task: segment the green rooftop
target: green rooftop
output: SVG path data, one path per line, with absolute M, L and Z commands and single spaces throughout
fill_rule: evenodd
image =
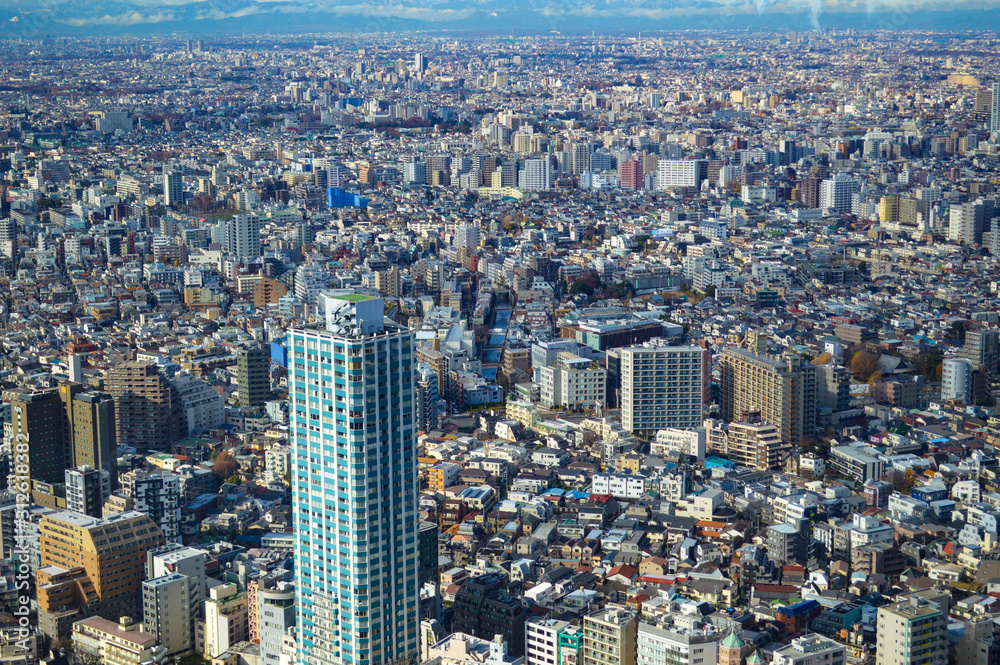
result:
M 351 302 L 356 302 L 368 300 L 375 298 L 371 296 L 359 294 L 350 294 L 348 295 L 340 296 L 336 296 L 335 299 L 340 300 Z

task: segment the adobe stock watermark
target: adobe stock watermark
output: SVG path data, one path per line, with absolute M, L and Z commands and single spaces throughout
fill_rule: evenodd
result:
M 28 434 L 19 433 L 15 441 L 14 452 L 15 483 L 14 488 L 16 496 L 14 546 L 12 550 L 12 558 L 15 563 L 15 574 L 16 606 L 13 613 L 17 620 L 17 639 L 15 643 L 18 655 L 32 656 L 31 640 L 34 636 L 34 627 L 31 621 L 31 605 L 32 569 L 30 564 L 28 527 L 30 515 L 31 496 Z M 20 412 L 20 406 L 15 409 Z

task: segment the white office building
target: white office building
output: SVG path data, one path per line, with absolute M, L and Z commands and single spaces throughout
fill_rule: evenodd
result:
M 117 131 L 125 133 L 132 132 L 134 125 L 133 120 L 128 112 L 117 112 L 101 111 L 96 118 L 96 129 L 102 133 L 111 133 Z
M 646 477 L 640 474 L 620 473 L 601 473 L 593 475 L 591 493 L 597 495 L 609 495 L 622 499 L 635 500 L 641 498 L 645 492 L 645 485 Z
M 772 657 L 772 665 L 843 665 L 847 662 L 846 653 L 846 646 L 824 636 L 813 633 L 793 639 L 791 644 L 775 651 Z
M 974 365 L 971 360 L 964 358 L 945 358 L 942 363 L 942 381 L 941 396 L 943 400 L 953 400 L 967 402 L 972 401 Z
M 177 391 L 185 421 L 188 436 L 193 436 L 199 433 L 221 426 L 225 424 L 225 400 L 207 382 L 185 370 L 176 374 L 171 381 Z
M 655 438 L 651 443 L 651 454 L 658 456 L 668 456 L 687 455 L 695 458 L 700 462 L 704 461 L 706 454 L 706 432 L 704 426 L 696 429 L 672 428 L 661 429 L 657 432 Z
M 165 649 L 168 656 L 185 653 L 192 649 L 193 644 L 191 606 L 189 604 L 189 578 L 179 573 L 171 573 L 142 583 L 143 622 L 145 632 L 153 634 Z
M 171 472 L 152 472 L 145 470 L 134 470 L 121 475 L 121 483 L 126 496 L 132 497 L 134 510 L 148 515 L 160 528 L 168 543 L 178 541 L 180 537 L 180 517 L 181 513 L 180 476 Z
M 607 378 L 606 370 L 596 365 L 592 360 L 567 352 L 558 353 L 555 364 L 540 368 L 540 396 L 542 405 L 548 409 L 558 405 L 568 409 L 578 409 L 595 408 L 597 403 L 604 404 Z
M 226 247 L 229 254 L 242 260 L 255 259 L 261 256 L 261 240 L 260 236 L 261 222 L 258 215 L 244 213 L 235 215 L 227 222 L 227 243 Z
M 296 298 L 302 303 L 308 305 L 316 305 L 317 297 L 324 289 L 328 288 L 330 281 L 330 276 L 325 266 L 311 263 L 300 266 L 296 271 L 294 289 Z
M 279 583 L 275 588 L 261 589 L 258 594 L 259 598 L 258 614 L 260 646 L 260 665 L 279 665 L 283 641 L 288 629 L 295 625 L 295 592 L 293 586 L 287 583 Z
M 700 187 L 703 164 L 703 160 L 659 160 L 657 168 L 657 190 L 665 190 L 676 187 Z
M 715 627 L 701 623 L 697 616 L 670 615 L 659 623 L 655 624 L 641 622 L 638 627 L 636 654 L 636 665 L 662 665 L 667 662 L 673 665 L 710 665 L 717 662 L 718 653 L 719 633 Z
M 454 243 L 454 247 L 463 247 L 472 250 L 479 246 L 481 236 L 481 232 L 478 226 L 473 224 L 466 224 L 458 227 L 455 232 Z
M 551 163 L 548 157 L 536 158 L 526 159 L 522 168 L 519 174 L 519 188 L 525 191 L 542 191 L 551 189 L 552 185 L 552 176 Z
M 830 179 L 820 182 L 820 193 L 819 208 L 837 213 L 850 213 L 852 208 L 852 195 L 860 191 L 860 183 L 845 173 L 837 173 Z
M 566 621 L 539 617 L 532 617 L 525 624 L 525 665 L 567 665 L 567 660 L 572 659 L 573 665 L 576 663 L 576 649 L 560 648 L 560 637 L 564 635 L 575 636 L 582 630 Z
M 422 160 L 403 163 L 403 184 L 409 186 L 417 186 L 426 184 L 426 164 Z

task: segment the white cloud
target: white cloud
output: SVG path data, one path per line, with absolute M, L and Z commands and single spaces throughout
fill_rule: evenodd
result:
M 211 10 L 200 12 L 195 16 L 195 20 L 221 20 L 244 17 L 263 13 L 260 7 L 251 5 L 231 11 L 227 11 L 213 7 Z
M 124 0 L 129 4 L 140 7 L 147 8 L 172 7 L 182 7 L 197 4 L 204 4 L 210 0 Z
M 98 17 L 70 18 L 56 18 L 55 21 L 74 27 L 96 26 L 100 25 L 111 26 L 129 26 L 141 24 L 153 24 L 176 20 L 176 15 L 172 12 L 161 12 L 153 14 L 143 14 L 136 11 L 112 16 L 108 14 Z
M 395 18 L 433 22 L 465 20 L 472 17 L 476 12 L 474 8 L 456 9 L 436 9 L 425 7 L 396 5 L 392 4 L 367 4 L 345 5 L 329 3 L 313 5 L 313 9 L 340 15 Z

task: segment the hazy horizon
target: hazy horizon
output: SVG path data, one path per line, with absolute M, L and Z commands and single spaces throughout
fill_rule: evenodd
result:
M 866 2 L 831 0 L 634 0 L 626 2 L 615 0 L 553 2 L 538 0 L 506 4 L 495 0 L 392 2 L 356 3 L 325 1 L 300 3 L 283 0 L 65 0 L 0 0 L 0 37 L 36 39 L 41 37 L 135 35 L 274 33 L 283 34 L 410 32 L 423 31 L 474 34 L 588 34 L 594 29 L 606 34 L 619 34 L 623 31 L 732 30 L 794 30 L 839 29 L 908 31 L 913 30 L 996 32 L 982 27 L 1000 25 L 1000 0 L 962 5 L 924 0 L 870 0 Z

